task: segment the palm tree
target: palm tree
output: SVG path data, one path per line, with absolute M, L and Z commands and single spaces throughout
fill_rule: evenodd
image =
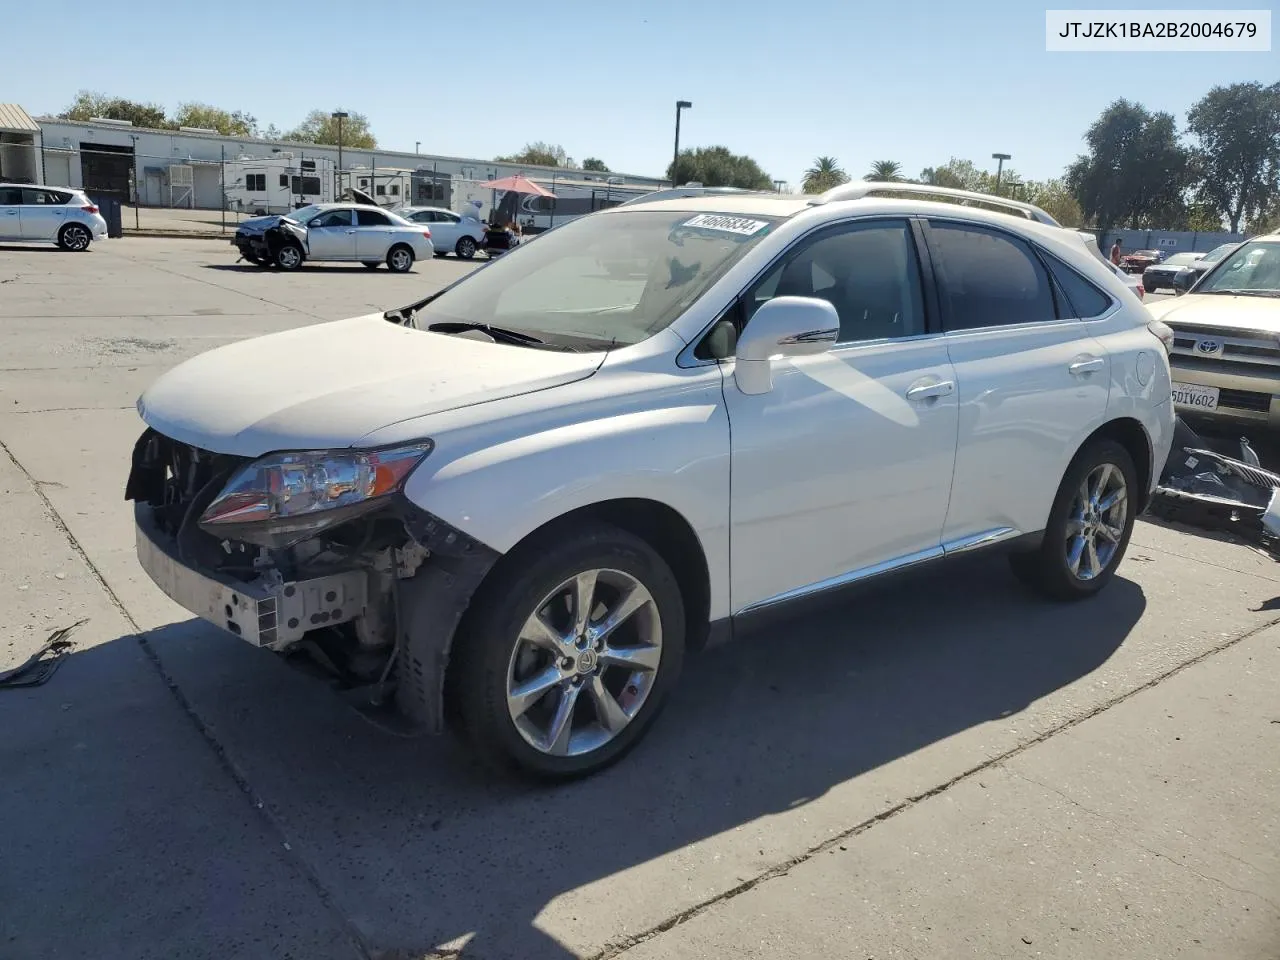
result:
M 805 173 L 802 188 L 803 192 L 809 194 L 822 193 L 832 188 L 849 182 L 850 176 L 840 167 L 836 158 L 827 156 L 820 156 L 815 159 L 812 166 Z
M 870 170 L 863 179 L 868 181 L 883 182 L 898 182 L 903 180 L 901 173 L 901 166 L 897 161 L 882 160 L 873 162 Z

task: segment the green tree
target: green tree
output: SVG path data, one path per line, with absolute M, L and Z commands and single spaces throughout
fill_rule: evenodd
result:
M 1214 87 L 1188 111 L 1188 131 L 1197 142 L 1193 154 L 1198 198 L 1212 205 L 1227 221 L 1232 232 L 1238 232 L 1241 221 L 1257 217 L 1280 188 L 1280 82 L 1267 87 L 1257 81 Z
M 946 164 L 939 167 L 929 167 L 921 171 L 920 181 L 925 184 L 955 189 L 980 190 L 986 179 L 986 172 L 978 169 L 972 161 L 952 157 Z
M 895 161 L 883 160 L 874 162 L 864 179 L 868 181 L 885 182 L 899 182 L 904 179 L 901 174 L 901 164 Z
M 1199 232 L 1219 232 L 1223 230 L 1223 220 L 1221 212 L 1211 203 L 1200 201 L 1196 201 L 1189 206 L 1186 225 L 1186 229 Z
M 1086 216 L 1104 231 L 1116 226 L 1176 229 L 1186 223 L 1187 211 L 1184 197 L 1191 175 L 1188 151 L 1178 140 L 1172 115 L 1161 112 L 1152 113 L 1141 105 L 1120 98 L 1107 107 L 1086 133 L 1087 152 L 1076 159 L 1067 169 L 1066 180 Z
M 735 155 L 723 146 L 711 146 L 681 151 L 679 158 L 679 171 L 674 170 L 674 161 L 666 170 L 667 179 L 678 183 L 699 182 L 707 186 L 727 186 L 753 190 L 773 190 L 772 180 L 751 157 L 743 155 Z
M 173 123 L 178 126 L 187 126 L 213 129 L 226 136 L 253 137 L 257 136 L 257 123 L 256 118 L 243 111 L 232 112 L 206 104 L 195 102 L 181 103 L 173 119 Z
M 330 115 L 334 111 L 312 110 L 299 126 L 285 133 L 282 139 L 306 143 L 333 145 L 338 143 L 338 120 Z M 368 118 L 363 114 L 348 110 L 348 116 L 342 119 L 342 146 L 360 149 L 371 149 L 377 147 L 377 142 L 370 129 Z
M 593 157 L 585 159 L 582 164 L 582 170 L 587 171 L 606 173 L 611 173 L 610 169 L 603 161 Z
M 819 156 L 813 161 L 813 165 L 806 171 L 802 183 L 802 192 L 809 194 L 819 194 L 835 187 L 849 182 L 850 178 L 844 169 L 840 167 L 837 159 L 829 156 Z
M 513 155 L 496 157 L 495 162 L 566 168 L 574 168 L 573 158 L 568 157 L 562 145 L 538 141 L 526 144 L 523 150 Z
M 1044 181 L 1027 181 L 1017 190 L 1017 198 L 1038 206 L 1064 226 L 1074 228 L 1083 225 L 1084 219 L 1079 203 L 1065 182 L 1061 178 Z
M 135 126 L 164 129 L 171 129 L 177 126 L 168 120 L 162 107 L 153 103 L 143 103 L 86 90 L 80 90 L 70 105 L 58 115 L 60 118 L 83 121 L 100 118 L 129 121 Z

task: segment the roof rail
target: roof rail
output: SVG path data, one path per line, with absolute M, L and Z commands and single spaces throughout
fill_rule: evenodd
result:
M 1006 212 L 1053 226 L 1062 226 L 1055 219 L 1042 209 L 1032 204 L 990 194 L 926 184 L 902 182 L 855 181 L 829 190 L 810 201 L 810 205 L 818 205 L 838 201 L 853 200 L 884 192 L 918 194 L 925 200 L 931 197 L 946 201 L 963 200 L 996 208 Z

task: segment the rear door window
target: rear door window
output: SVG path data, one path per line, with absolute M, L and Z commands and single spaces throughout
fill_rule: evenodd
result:
M 41 188 L 21 188 L 21 203 L 25 205 L 66 205 L 71 199 L 71 194 L 60 191 Z
M 387 226 L 391 225 L 390 219 L 383 213 L 376 211 L 360 209 L 356 211 L 357 219 L 357 225 L 367 227 Z
M 1048 272 L 1028 244 L 1013 235 L 975 224 L 929 220 L 928 244 L 937 275 L 945 330 L 952 331 L 1056 321 L 1058 314 Z

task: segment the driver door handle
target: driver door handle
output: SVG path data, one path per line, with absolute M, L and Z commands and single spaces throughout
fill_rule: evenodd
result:
M 906 391 L 906 398 L 912 401 L 925 401 L 952 394 L 955 386 L 954 381 L 929 381 L 914 385 Z
M 1100 370 L 1105 366 L 1105 359 L 1098 357 L 1088 357 L 1076 360 L 1069 365 L 1069 372 L 1074 375 L 1080 376 Z

